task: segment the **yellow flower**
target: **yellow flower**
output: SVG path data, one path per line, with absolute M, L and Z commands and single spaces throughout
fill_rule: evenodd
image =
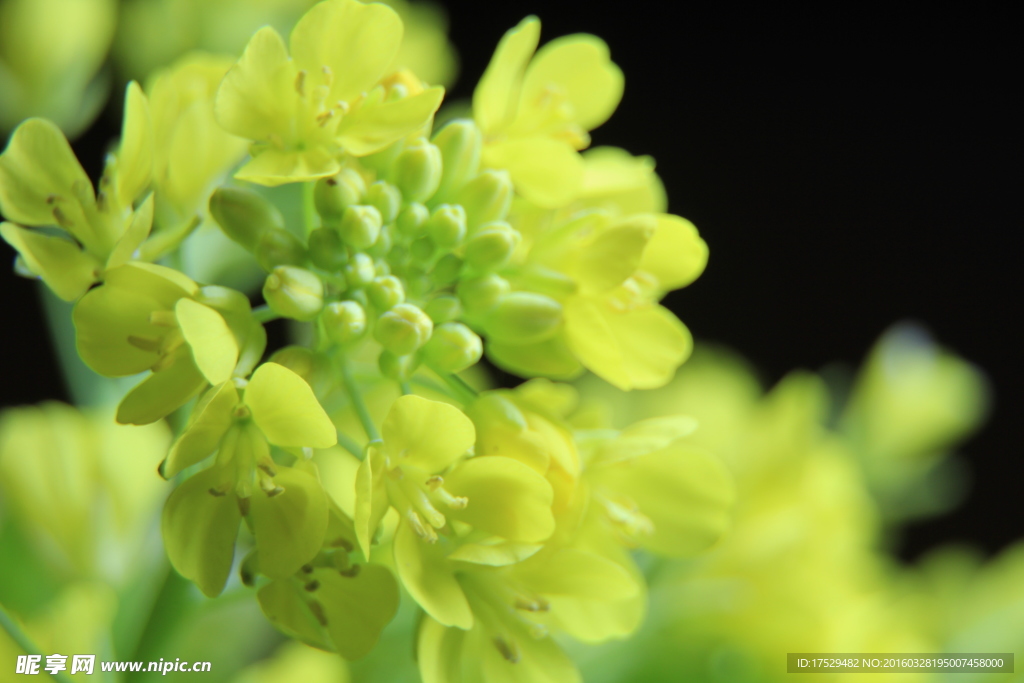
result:
M 238 63 L 228 72 L 216 96 L 217 119 L 228 132 L 253 141 L 252 158 L 235 176 L 269 186 L 311 180 L 336 174 L 341 168 L 341 154 L 363 156 L 379 150 L 427 124 L 442 101 L 443 88 L 421 89 L 415 80 L 401 77 L 383 81 L 402 40 L 402 22 L 393 10 L 381 4 L 365 5 L 355 0 L 325 0 L 306 13 L 290 33 L 291 58 L 279 33 L 267 26 L 254 35 Z
M 473 96 L 474 116 L 484 135 L 483 165 L 508 170 L 517 189 L 526 199 L 544 207 L 560 207 L 575 198 L 583 179 L 583 164 L 577 152 L 589 145 L 589 131 L 606 122 L 620 101 L 624 82 L 621 70 L 610 61 L 608 47 L 600 38 L 585 34 L 567 36 L 551 41 L 534 55 L 539 40 L 540 22 L 536 17 L 528 17 L 503 37 Z

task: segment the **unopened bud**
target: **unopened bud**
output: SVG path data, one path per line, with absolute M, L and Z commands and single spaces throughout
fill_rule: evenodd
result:
M 508 262 L 521 240 L 521 234 L 506 222 L 496 222 L 484 226 L 476 232 L 472 236 L 466 243 L 464 257 L 466 262 L 474 269 L 480 272 L 487 272 L 499 269 Z
M 413 236 L 417 235 L 430 217 L 429 209 L 422 204 L 417 203 L 413 203 L 404 207 L 399 214 L 396 220 L 396 225 L 400 233 L 409 236 Z
M 348 254 L 346 246 L 337 232 L 331 228 L 324 227 L 313 230 L 309 236 L 309 242 L 308 255 L 313 264 L 322 269 L 331 272 L 339 272 L 348 261 Z
M 462 323 L 448 322 L 435 327 L 432 336 L 423 349 L 424 358 L 431 367 L 440 372 L 453 373 L 459 372 L 477 363 L 482 356 L 483 349 L 480 337 Z
M 318 276 L 305 269 L 289 266 L 278 266 L 268 275 L 263 288 L 263 296 L 270 308 L 282 316 L 304 321 L 309 321 L 316 317 L 323 307 L 323 284 Z
M 408 202 L 421 202 L 430 198 L 437 189 L 441 181 L 442 169 L 442 159 L 440 150 L 434 145 L 425 141 L 419 144 L 408 147 L 399 154 L 393 165 L 392 180 L 400 191 L 404 200 Z
M 403 303 L 395 306 L 378 318 L 374 331 L 374 337 L 383 346 L 397 356 L 403 356 L 412 353 L 425 344 L 430 338 L 433 328 L 433 322 L 422 310 L 411 304 Z
M 265 231 L 261 236 L 254 252 L 258 263 L 265 271 L 270 271 L 279 266 L 302 266 L 306 260 L 306 249 L 301 240 L 290 232 L 284 229 L 274 228 Z
M 375 243 L 380 234 L 382 225 L 382 216 L 376 207 L 368 205 L 355 205 L 347 208 L 343 214 L 339 228 L 339 233 L 343 241 L 354 249 L 359 250 L 365 250 Z
M 510 286 L 507 280 L 497 275 L 492 274 L 486 276 L 462 281 L 457 285 L 456 293 L 466 310 L 475 313 L 485 312 L 497 303 L 499 299 L 510 291 Z
M 325 332 L 332 342 L 343 345 L 362 337 L 366 330 L 367 324 L 367 317 L 364 309 L 359 303 L 349 300 L 329 303 L 325 308 L 321 318 Z
M 369 255 L 362 253 L 356 253 L 344 268 L 345 274 L 349 287 L 355 289 L 363 287 L 370 283 L 377 274 L 373 260 Z
M 465 236 L 467 223 L 466 214 L 462 206 L 456 205 L 441 205 L 435 209 L 427 223 L 427 231 L 435 244 L 444 249 L 450 249 L 459 245 Z
M 426 305 L 424 309 L 430 318 L 437 324 L 448 322 L 456 320 L 460 317 L 462 307 L 458 298 L 450 295 L 441 295 L 429 301 Z
M 381 312 L 388 310 L 401 303 L 405 300 L 405 292 L 401 281 L 395 276 L 388 275 L 375 278 L 366 288 L 369 299 L 377 310 Z
M 435 284 L 443 286 L 456 282 L 458 280 L 462 267 L 462 260 L 454 254 L 449 253 L 440 258 L 430 273 L 430 278 Z
M 435 135 L 432 141 L 442 153 L 442 180 L 432 199 L 438 202 L 451 201 L 466 182 L 477 174 L 479 169 L 482 145 L 482 134 L 474 122 L 466 119 L 458 119 L 450 122 Z
M 263 233 L 273 229 L 285 230 L 284 216 L 273 204 L 255 192 L 246 189 L 233 187 L 220 187 L 210 197 L 209 208 L 212 216 L 228 237 L 251 251 L 255 250 Z
M 387 350 L 383 350 L 378 359 L 378 366 L 382 375 L 391 379 L 398 381 L 405 381 L 412 375 L 418 365 L 418 357 L 414 354 L 402 356 L 398 356 Z
M 472 230 L 484 224 L 505 219 L 509 211 L 514 191 L 511 179 L 507 171 L 501 170 L 488 170 L 481 173 L 462 188 L 458 194 L 458 203 L 462 205 L 466 211 L 468 227 Z
M 344 169 L 334 177 L 319 179 L 314 189 L 314 202 L 317 211 L 326 224 L 333 224 L 339 221 L 347 208 L 361 203 L 366 192 L 366 184 L 362 177 L 354 169 Z
M 321 395 L 329 388 L 331 380 L 330 363 L 324 355 L 302 346 L 290 345 L 280 349 L 271 356 L 269 360 L 290 369 L 304 379 L 311 387 L 317 395 Z
M 548 338 L 554 334 L 562 320 L 562 306 L 552 298 L 537 293 L 516 291 L 507 294 L 501 298 L 487 316 L 484 327 L 487 334 L 493 339 L 521 344 L 538 342 Z
M 389 223 L 395 220 L 401 207 L 402 201 L 402 195 L 396 187 L 383 181 L 377 181 L 370 185 L 366 193 L 366 203 L 375 207 L 378 211 L 384 223 Z

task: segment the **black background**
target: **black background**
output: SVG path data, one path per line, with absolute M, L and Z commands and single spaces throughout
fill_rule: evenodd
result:
M 969 540 L 992 553 L 1024 533 L 1019 507 L 1021 438 L 1017 428 L 1024 398 L 1024 379 L 1018 333 L 1021 258 L 1015 237 L 1020 227 L 1020 72 L 1014 65 L 1020 52 L 1010 17 L 951 8 L 904 15 L 835 6 L 807 11 L 685 3 L 449 2 L 451 37 L 461 53 L 462 75 L 449 97 L 468 97 L 503 32 L 532 12 L 543 20 L 542 41 L 576 31 L 603 36 L 626 75 L 625 95 L 616 116 L 593 134 L 594 144 L 612 144 L 655 157 L 670 197 L 670 210 L 694 221 L 711 247 L 711 265 L 697 283 L 667 299 L 698 338 L 728 343 L 751 358 L 771 383 L 794 367 L 817 369 L 834 360 L 857 364 L 876 337 L 892 322 L 909 318 L 925 323 L 942 343 L 984 367 L 994 386 L 995 409 L 985 430 L 962 448 L 975 473 L 972 495 L 955 513 L 911 527 L 900 550 L 909 559 L 941 541 Z M 3 269 L 4 405 L 64 396 L 32 285 Z M 103 119 L 76 146 L 89 173 L 99 172 L 103 145 L 118 129 Z

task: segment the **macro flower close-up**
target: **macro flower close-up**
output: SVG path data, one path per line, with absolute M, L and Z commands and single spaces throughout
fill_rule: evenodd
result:
M 977 9 L 964 21 L 936 10 L 922 19 L 806 16 L 661 3 L 604 9 L 572 1 L 491 5 L 450 0 L 0 0 L 0 197 L 5 379 L 0 415 L 0 680 L 200 680 L 218 683 L 773 683 L 796 675 L 808 680 L 1016 681 L 1024 649 L 1024 552 L 1011 465 L 1024 376 L 1007 325 L 1014 301 L 1010 160 L 1020 148 L 1006 93 L 1005 20 Z

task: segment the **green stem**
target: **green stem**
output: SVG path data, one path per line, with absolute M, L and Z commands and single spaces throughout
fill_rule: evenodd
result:
M 446 373 L 437 373 L 440 378 L 459 395 L 467 399 L 467 402 L 472 402 L 479 396 L 478 392 L 460 377 L 454 374 Z
M 410 384 L 408 380 L 400 380 L 399 384 L 402 395 L 408 395 L 412 394 L 412 390 Z
M 304 182 L 302 188 L 302 195 L 303 215 L 305 230 L 307 237 L 316 227 L 316 218 L 317 214 L 315 204 L 314 194 L 315 190 L 315 182 Z
M 39 649 L 11 616 L 6 611 L 1 605 L 0 608 L 0 626 L 10 637 L 18 647 L 28 654 L 33 655 L 43 655 Z M 62 672 L 51 674 L 53 679 L 62 683 L 71 683 L 72 679 Z
M 364 451 L 356 441 L 340 431 L 338 431 L 337 436 L 339 445 L 358 458 L 362 459 L 364 455 Z
M 348 360 L 343 354 L 339 354 L 339 363 L 344 384 L 351 401 L 370 442 L 381 442 L 382 440 L 365 403 L 351 370 Z
M 266 305 L 262 305 L 252 309 L 252 315 L 255 320 L 261 324 L 273 321 L 283 317 L 271 309 Z

